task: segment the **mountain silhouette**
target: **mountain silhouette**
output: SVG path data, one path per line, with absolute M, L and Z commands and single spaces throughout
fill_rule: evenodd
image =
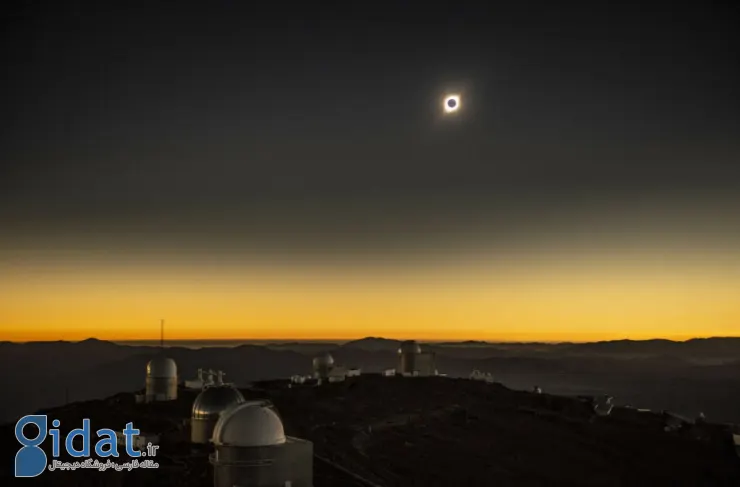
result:
M 716 421 L 740 422 L 740 338 L 714 338 L 676 342 L 668 340 L 631 341 L 625 340 L 577 344 L 435 343 L 421 345 L 426 350 L 435 352 L 439 371 L 453 377 L 468 377 L 473 369 L 491 373 L 497 381 L 515 389 L 529 390 L 536 385 L 555 394 L 611 394 L 618 404 L 630 404 L 636 407 L 677 410 L 691 416 L 703 412 Z M 15 401 L 4 401 L 0 407 L 0 420 L 9 421 L 42 408 L 62 405 L 66 402 L 100 398 L 124 391 L 143 389 L 147 362 L 160 351 L 160 347 L 120 345 L 94 338 L 77 342 L 60 341 L 20 343 L 0 342 L 0 385 Z M 329 351 L 338 363 L 373 373 L 395 367 L 399 341 L 375 336 L 340 344 L 299 342 L 281 344 L 199 348 L 167 347 L 165 353 L 177 362 L 180 381 L 195 378 L 198 368 L 224 370 L 227 380 L 243 387 L 255 381 L 275 379 L 310 373 L 314 355 Z

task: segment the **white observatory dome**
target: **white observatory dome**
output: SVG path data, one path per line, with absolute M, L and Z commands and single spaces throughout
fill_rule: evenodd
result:
M 157 356 L 150 360 L 147 366 L 147 376 L 153 378 L 177 378 L 177 367 L 175 361 L 169 358 L 162 356 Z
M 270 446 L 284 444 L 286 439 L 282 422 L 276 412 L 264 404 L 248 402 L 239 405 L 223 413 L 215 426 L 213 433 L 213 444 L 219 446 L 249 447 Z
M 421 348 L 417 342 L 413 340 L 409 340 L 401 343 L 398 352 L 399 354 L 403 353 L 410 354 L 421 354 Z

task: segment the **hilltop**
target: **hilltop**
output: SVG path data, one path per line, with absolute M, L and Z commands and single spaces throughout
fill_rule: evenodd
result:
M 468 377 L 473 369 L 492 373 L 496 380 L 513 389 L 530 390 L 538 384 L 547 392 L 567 395 L 609 393 L 618 403 L 656 409 L 670 409 L 692 416 L 702 412 L 716 421 L 740 422 L 740 338 L 717 338 L 673 342 L 665 340 L 600 342 L 577 344 L 511 343 L 421 343 L 425 350 L 436 353 L 438 370 L 452 377 Z M 146 363 L 160 351 L 159 347 L 122 345 L 92 339 L 79 342 L 0 343 L 0 385 L 14 400 L 0 402 L 0 421 L 9 421 L 40 408 L 62 405 L 67 402 L 107 397 L 120 391 L 133 390 L 143 386 Z M 323 352 L 331 352 L 338 363 L 361 368 L 365 372 L 378 372 L 395 366 L 399 341 L 378 337 L 370 337 L 342 344 L 324 343 L 293 343 L 200 348 L 168 347 L 165 352 L 176 361 L 181 380 L 195 377 L 198 367 L 226 370 L 228 380 L 245 387 L 254 381 L 285 378 L 310 372 L 312 357 Z
M 384 487 L 431 486 L 489 486 L 526 486 L 559 485 L 602 486 L 606 485 L 655 486 L 696 485 L 727 486 L 740 484 L 740 466 L 727 429 L 718 425 L 685 426 L 675 432 L 665 432 L 666 417 L 659 413 L 641 412 L 627 408 L 615 408 L 610 417 L 594 417 L 586 400 L 510 390 L 500 384 L 438 377 L 410 379 L 364 375 L 341 383 L 287 388 L 287 381 L 264 381 L 242 391 L 246 398 L 268 398 L 277 406 L 286 427 L 286 433 L 313 441 L 315 450 L 315 487 L 351 487 L 361 485 L 345 471 Z M 182 421 L 188 417 L 196 392 L 181 390 L 177 402 L 154 404 L 135 404 L 132 393 L 121 393 L 103 400 L 76 403 L 44 412 L 71 428 L 85 416 L 96 427 L 120 428 L 129 420 L 146 432 L 168 431 L 157 459 L 164 466 L 159 470 L 101 473 L 90 471 L 46 473 L 35 479 L 26 479 L 27 485 L 84 486 L 156 486 L 211 487 L 213 478 L 205 455 L 192 453 L 187 442 L 188 432 Z M 10 424 L 0 430 L 3 458 L 12 459 L 17 448 Z

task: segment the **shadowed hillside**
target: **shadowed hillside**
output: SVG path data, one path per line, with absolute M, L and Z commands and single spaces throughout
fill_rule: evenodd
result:
M 676 410 L 690 416 L 701 412 L 719 421 L 740 422 L 740 339 L 718 338 L 677 342 L 664 340 L 607 342 L 580 344 L 502 344 L 468 343 L 423 345 L 426 350 L 436 352 L 438 371 L 452 377 L 468 377 L 473 368 L 492 373 L 497 380 L 512 388 L 529 390 L 535 385 L 555 394 L 583 394 L 606 393 L 614 395 L 617 403 L 647 408 Z M 0 404 L 0 419 L 9 420 L 39 408 L 60 405 L 70 401 L 103 397 L 121 391 L 143 388 L 146 362 L 160 350 L 156 347 L 126 346 L 92 339 L 79 342 L 0 343 L 0 385 L 17 400 Z M 231 348 L 166 348 L 166 354 L 177 361 L 180 380 L 194 378 L 198 368 L 222 369 L 227 373 L 227 380 L 242 385 L 258 380 L 284 378 L 297 374 L 310 373 L 312 356 L 324 351 L 332 352 L 337 363 L 360 368 L 367 372 L 378 372 L 395 366 L 399 341 L 378 338 L 368 338 L 340 345 L 309 343 L 297 343 L 274 346 L 243 345 Z
M 288 387 L 287 381 L 263 381 L 241 391 L 246 399 L 269 399 L 278 409 L 287 433 L 314 442 L 314 487 L 355 487 L 357 477 L 381 487 L 434 486 L 631 486 L 732 486 L 740 484 L 740 462 L 733 447 L 729 428 L 712 423 L 686 424 L 675 431 L 665 432 L 666 415 L 616 407 L 610 416 L 595 416 L 588 400 L 510 390 L 501 384 L 439 377 L 410 378 L 363 375 L 342 383 Z M 146 432 L 167 432 L 157 455 L 160 469 L 105 473 L 88 470 L 50 473 L 24 481 L 28 486 L 146 486 L 211 487 L 214 477 L 205 454 L 191 451 L 185 421 L 198 391 L 181 390 L 177 401 L 156 404 L 136 404 L 132 393 L 121 393 L 103 400 L 76 403 L 44 412 L 61 421 L 63 433 L 76 426 L 85 417 L 96 427 L 122 428 L 129 420 Z M 10 425 L 0 426 L 0 455 L 11 460 L 18 448 Z M 12 473 L 10 460 L 0 468 L 0 481 L 5 482 Z

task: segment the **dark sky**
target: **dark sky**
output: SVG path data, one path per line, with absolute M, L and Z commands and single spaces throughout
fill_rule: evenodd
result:
M 4 247 L 74 245 L 214 248 L 232 243 L 269 249 L 344 248 L 416 242 L 416 247 L 433 247 L 451 235 L 482 245 L 495 235 L 506 242 L 543 241 L 595 227 L 638 238 L 638 245 L 648 245 L 654 232 L 693 237 L 707 231 L 712 242 L 731 245 L 740 233 L 740 85 L 738 10 L 719 2 L 509 2 L 494 6 L 482 1 L 428 2 L 302 2 L 245 2 L 214 0 L 199 2 L 142 2 L 10 2 L 2 10 L 2 101 L 4 120 L 0 150 L 0 219 Z M 452 91 L 463 93 L 463 109 L 454 117 L 441 117 L 440 97 Z

